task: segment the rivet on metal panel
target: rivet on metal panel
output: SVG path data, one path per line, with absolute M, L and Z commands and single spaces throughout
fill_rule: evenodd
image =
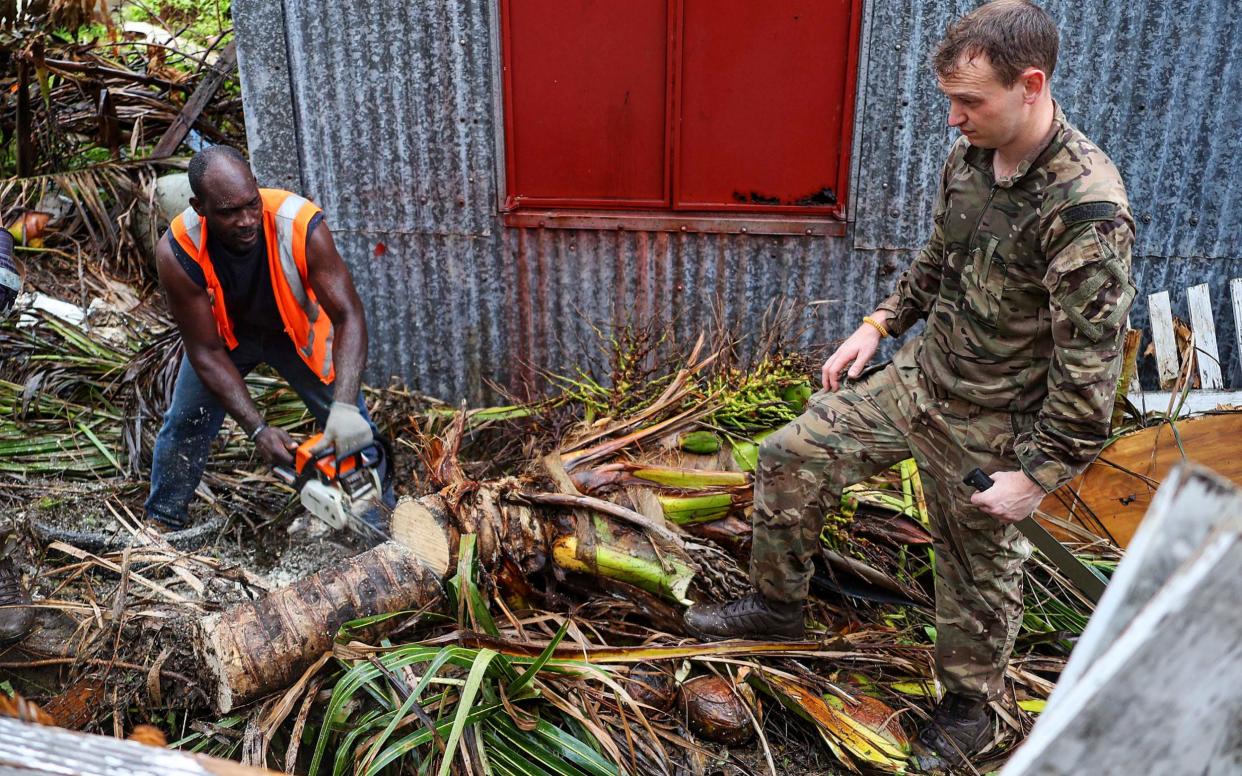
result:
M 741 233 L 747 233 L 748 231 L 749 230 L 745 227 L 743 227 L 740 229 Z
M 805 231 L 805 232 L 807 235 L 811 235 L 813 232 L 813 230 L 809 228 L 808 227 Z
M 680 228 L 680 230 L 684 232 L 688 231 L 687 226 L 683 225 Z

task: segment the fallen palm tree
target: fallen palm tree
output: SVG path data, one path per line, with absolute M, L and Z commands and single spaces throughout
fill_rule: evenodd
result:
M 373 773 L 397 761 L 431 771 L 464 761 L 502 772 L 665 772 L 706 764 L 712 741 L 752 740 L 770 758 L 770 717 L 787 707 L 844 767 L 898 772 L 904 763 L 905 723 L 933 702 L 926 511 L 917 471 L 909 461 L 849 491 L 840 505 L 829 505 L 810 609 L 813 640 L 802 644 L 699 644 L 687 641 L 679 619 L 685 602 L 732 597 L 746 588 L 753 463 L 763 433 L 797 415 L 808 391 L 805 361 L 759 357 L 753 372 L 724 364 L 728 349 L 700 343 L 678 360 L 655 366 L 621 358 L 622 394 L 578 376 L 571 390 L 535 405 L 446 413 L 436 407 L 414 419 L 429 434 L 397 440 L 420 451 L 428 495 L 403 500 L 392 517 L 392 542 L 268 593 L 254 579 L 154 541 L 140 549 L 94 556 L 62 541 L 51 549 L 78 559 L 53 575 L 64 592 L 49 598 L 90 635 L 89 646 L 61 659 L 86 667 L 127 665 L 126 698 L 144 698 L 143 671 L 172 678 L 154 684 L 160 697 L 228 716 L 194 724 L 175 744 L 265 765 L 284 751 L 284 764 Z M 1021 738 L 1044 697 L 1087 608 L 1052 571 L 1033 566 L 1023 653 L 1013 664 L 997 752 Z M 487 476 L 473 460 L 485 440 L 508 436 L 525 445 L 525 463 L 505 476 Z M 65 595 L 75 582 L 100 574 L 122 581 L 97 603 L 75 603 Z M 309 726 L 319 729 L 313 753 L 298 746 Z M 235 576 L 227 596 L 213 595 L 225 573 Z M 199 677 L 201 686 L 184 687 L 176 677 Z
M 543 669 L 573 655 L 573 682 L 593 683 L 591 707 L 625 721 L 625 744 L 600 735 L 606 725 L 578 728 L 562 718 L 559 736 L 572 727 L 574 739 L 615 768 L 645 772 L 655 769 L 657 744 L 687 724 L 698 735 L 736 743 L 761 726 L 764 695 L 799 712 L 845 766 L 900 772 L 908 746 L 897 709 L 913 710 L 909 697 L 928 699 L 929 653 L 916 607 L 928 599 L 918 580 L 928 561 L 915 550 L 930 542 L 917 470 L 907 461 L 882 477 L 852 489 L 826 522 L 820 588 L 850 597 L 905 601 L 907 624 L 880 628 L 852 625 L 865 609 L 816 609 L 837 623 L 806 645 L 679 645 L 681 604 L 735 595 L 745 587 L 746 543 L 714 540 L 745 533 L 751 483 L 746 456 L 734 454 L 762 431 L 715 422 L 714 412 L 735 397 L 697 377 L 714 358 L 701 356 L 701 343 L 645 407 L 633 408 L 634 417 L 594 423 L 520 475 L 477 481 L 465 475 L 458 454 L 471 414 L 460 412 L 443 435 L 426 441 L 424 464 L 437 493 L 401 502 L 392 518 L 392 536 L 380 562 L 360 556 L 347 574 L 332 570 L 270 598 L 207 619 L 204 644 L 225 643 L 234 627 L 269 640 L 263 660 L 242 661 L 245 650 L 230 646 L 231 659 L 210 658 L 213 665 L 245 669 L 215 673 L 220 711 L 281 688 L 317 665 L 329 649 L 348 675 L 377 683 L 367 695 L 379 704 L 370 715 L 354 712 L 321 735 L 321 748 L 336 740 L 335 769 L 369 771 L 406 755 L 418 763 L 447 763 L 461 741 L 465 758 L 486 758 L 491 750 L 538 770 L 550 740 L 514 741 L 528 717 L 503 703 L 460 716 L 465 693 L 438 693 L 420 712 L 420 693 L 440 680 L 417 670 L 403 678 L 400 669 L 439 660 L 451 688 L 474 676 L 479 683 L 511 681 L 526 660 Z M 439 637 L 390 646 L 348 637 L 329 643 L 328 632 L 346 616 L 364 617 L 395 608 L 455 613 L 456 625 Z M 684 719 L 648 709 L 667 729 L 630 708 L 634 699 L 620 679 L 669 662 L 703 681 L 682 681 Z M 374 584 L 350 585 L 349 607 L 340 607 L 326 587 L 368 566 L 390 585 L 400 576 L 383 572 L 398 556 L 410 597 L 392 601 L 392 590 Z M 1032 636 L 1072 632 L 1075 624 L 1055 614 L 1048 596 L 1031 613 Z M 563 590 L 586 603 L 573 648 L 559 652 L 557 646 L 578 620 L 551 613 Z M 1014 672 L 1021 699 L 1044 697 L 1049 686 L 1030 672 Z M 808 659 L 853 668 L 837 682 L 801 665 Z M 695 451 L 686 450 L 686 435 L 710 430 L 718 446 L 712 453 L 697 439 Z M 1022 734 L 1025 707 L 1015 707 L 1008 715 L 1016 727 L 998 741 Z M 433 580 L 457 570 L 443 595 Z M 590 617 L 591 606 L 610 613 L 603 620 Z M 691 757 L 696 747 L 678 746 L 679 757 Z M 360 687 L 347 683 L 349 697 L 357 697 Z M 782 398 L 785 413 L 801 409 Z M 508 668 L 491 664 L 504 654 Z M 1056 579 L 1037 586 L 1046 594 Z M 719 680 L 705 691 L 708 674 Z

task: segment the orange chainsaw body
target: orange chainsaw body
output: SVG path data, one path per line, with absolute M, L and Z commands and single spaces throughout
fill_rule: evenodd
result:
M 350 456 L 338 462 L 334 455 L 320 453 L 318 458 L 312 451 L 323 439 L 323 433 L 316 433 L 308 438 L 298 446 L 295 455 L 295 471 L 300 477 L 307 474 L 307 465 L 315 466 L 322 479 L 328 482 L 335 482 L 341 476 L 353 471 L 357 466 L 356 456 Z
M 295 451 L 293 472 L 284 467 L 276 467 L 276 472 L 289 484 L 298 490 L 301 502 L 306 509 L 333 528 L 342 528 L 354 523 L 379 500 L 382 488 L 378 471 L 379 451 L 374 447 L 338 458 L 331 448 L 313 452 L 322 441 L 323 433 L 317 433 L 300 444 Z

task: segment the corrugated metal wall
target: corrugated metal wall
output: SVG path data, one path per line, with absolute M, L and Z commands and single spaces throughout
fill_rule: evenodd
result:
M 320 0 L 288 0 L 282 5 L 234 1 L 251 154 L 263 182 L 303 189 L 322 204 L 366 303 L 372 334 L 370 377 L 374 382 L 396 377 L 421 390 L 448 398 L 485 399 L 488 381 L 516 387 L 533 368 L 561 370 L 583 365 L 599 350 L 591 327 L 629 318 L 671 318 L 684 338 L 714 321 L 719 307 L 728 319 L 753 325 L 774 297 L 837 301 L 817 307 L 805 340 L 809 344 L 842 336 L 881 297 L 928 231 L 931 189 L 954 133 L 944 126 L 944 105 L 924 62 L 948 20 L 974 6 L 974 2 L 869 1 L 866 8 L 852 228 L 845 238 L 773 237 L 505 228 L 498 219 L 493 0 L 404 0 L 343 4 Z M 1062 24 L 1062 55 L 1053 89 L 1070 117 L 1114 157 L 1126 177 L 1140 229 L 1134 272 L 1143 292 L 1172 288 L 1177 308 L 1185 284 L 1210 282 L 1218 312 L 1226 312 L 1228 278 L 1242 275 L 1236 127 L 1242 125 L 1242 103 L 1227 97 L 1229 86 L 1241 83 L 1242 31 L 1231 0 L 1139 0 L 1127 4 L 1048 2 Z M 1242 385 L 1232 334 L 1221 341 L 1226 374 Z M 1138 303 L 1133 323 L 1145 322 L 1145 302 Z

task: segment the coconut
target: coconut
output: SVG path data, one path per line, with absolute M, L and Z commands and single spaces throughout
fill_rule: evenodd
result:
M 627 691 L 635 701 L 663 712 L 669 712 L 673 707 L 677 698 L 677 686 L 673 674 L 654 665 L 637 665 L 630 671 L 625 686 Z
M 680 689 L 681 702 L 691 730 L 696 734 L 710 741 L 729 744 L 743 744 L 753 736 L 754 729 L 745 703 L 727 680 L 716 675 L 706 675 L 693 678 L 683 683 Z

